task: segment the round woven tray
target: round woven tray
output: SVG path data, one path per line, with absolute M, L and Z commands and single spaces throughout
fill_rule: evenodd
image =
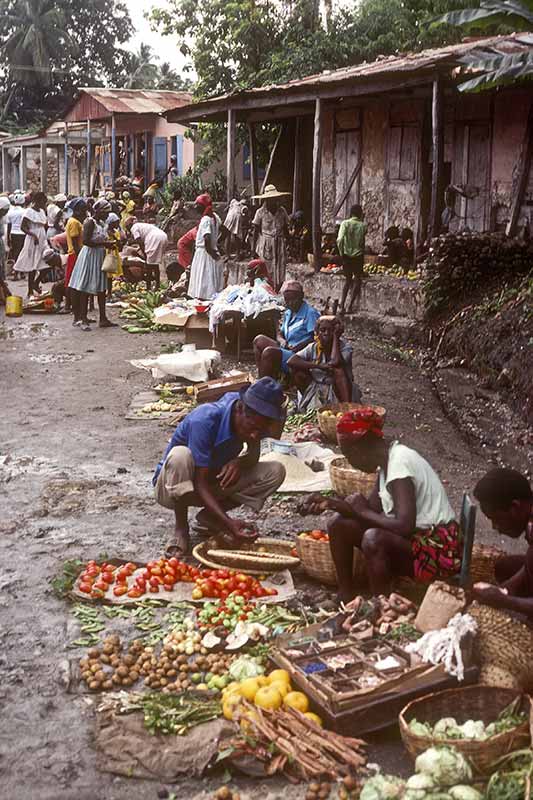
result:
M 495 583 L 495 564 L 501 557 L 505 556 L 505 552 L 499 548 L 492 545 L 474 544 L 472 551 L 472 557 L 470 571 L 472 583 L 481 582 Z
M 210 551 L 228 548 L 220 548 L 213 539 L 208 539 L 200 543 L 193 548 L 192 555 L 201 563 L 211 569 L 236 569 L 236 571 L 254 575 L 263 575 L 268 573 L 282 570 L 288 568 L 287 566 L 277 566 L 274 568 L 265 568 L 264 564 L 251 562 L 248 566 L 235 568 L 222 561 L 218 561 L 211 551 L 211 556 L 206 555 Z M 270 552 L 276 553 L 290 557 L 291 551 L 295 545 L 294 541 L 262 537 L 257 539 L 252 543 L 246 545 L 246 551 L 256 550 L 261 547 Z
M 463 754 L 471 764 L 478 778 L 485 777 L 491 774 L 498 759 L 510 752 L 529 746 L 530 742 L 529 721 L 531 702 L 526 695 L 522 696 L 520 710 L 528 715 L 528 719 L 522 724 L 510 731 L 496 735 L 486 740 L 436 739 L 430 736 L 416 736 L 409 728 L 409 723 L 414 719 L 422 723 L 429 723 L 433 725 L 442 718 L 452 716 L 461 724 L 469 720 L 481 720 L 486 724 L 494 722 L 500 713 L 516 699 L 518 693 L 512 689 L 500 689 L 479 685 L 469 687 L 449 690 L 427 695 L 408 704 L 399 715 L 399 725 L 403 743 L 413 759 L 432 746 L 439 745 L 451 746 Z
M 323 435 L 330 441 L 336 443 L 337 441 L 336 427 L 337 423 L 337 414 L 357 409 L 363 407 L 371 409 L 384 418 L 386 414 L 386 409 L 381 406 L 375 406 L 366 404 L 346 403 L 341 403 L 336 405 L 326 406 L 322 408 L 318 411 L 318 425 Z M 332 411 L 335 416 L 325 416 L 325 411 Z
M 375 485 L 377 477 L 376 473 L 367 473 L 354 469 L 345 458 L 340 457 L 332 460 L 330 464 L 330 477 L 333 490 L 343 497 L 356 493 L 369 497 Z
M 335 565 L 331 553 L 329 542 L 310 539 L 303 539 L 297 535 L 296 540 L 296 547 L 298 555 L 307 574 L 318 581 L 330 585 L 337 585 L 338 581 Z M 354 548 L 353 563 L 353 571 L 354 581 L 357 585 L 366 583 L 366 565 L 364 556 L 360 550 Z
M 497 680 L 508 681 L 510 675 L 523 690 L 530 691 L 533 687 L 533 630 L 526 625 L 511 617 L 506 612 L 474 602 L 466 611 L 474 618 L 478 625 L 478 633 L 476 641 L 477 652 L 480 660 L 480 667 L 485 676 L 486 681 L 488 676 L 491 684 L 498 686 Z M 488 668 L 493 669 L 487 673 Z

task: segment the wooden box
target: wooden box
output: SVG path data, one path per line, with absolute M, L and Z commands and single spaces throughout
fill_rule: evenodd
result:
M 203 383 L 196 384 L 194 388 L 194 393 L 198 404 L 208 402 L 214 402 L 227 392 L 234 392 L 250 386 L 253 381 L 253 377 L 248 373 L 243 372 L 235 375 L 216 379 Z

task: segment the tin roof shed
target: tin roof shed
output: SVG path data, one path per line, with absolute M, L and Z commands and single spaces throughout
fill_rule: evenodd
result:
M 79 90 L 80 95 L 63 118 L 65 122 L 80 122 L 88 120 L 107 119 L 114 114 L 119 115 L 125 114 L 132 115 L 154 114 L 159 115 L 188 104 L 192 101 L 192 95 L 187 92 L 163 91 L 153 91 L 107 88 L 94 88 L 84 87 Z

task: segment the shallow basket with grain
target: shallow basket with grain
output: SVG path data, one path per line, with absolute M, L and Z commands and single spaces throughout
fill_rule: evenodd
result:
M 480 668 L 487 682 L 487 675 L 493 675 L 496 681 L 499 675 L 504 680 L 505 676 L 513 676 L 517 684 L 524 690 L 533 690 L 533 630 L 525 624 L 510 616 L 507 612 L 474 602 L 467 611 L 477 623 L 478 627 L 476 646 L 480 661 Z M 491 673 L 486 671 L 492 667 Z
M 286 569 L 294 569 L 300 565 L 300 559 L 296 557 L 283 553 L 275 553 L 271 551 L 262 552 L 255 550 L 235 550 L 209 549 L 207 553 L 208 558 L 212 558 L 230 568 L 238 570 L 246 569 L 250 567 L 255 570 L 262 568 L 263 572 L 271 572 L 280 571 Z
M 323 435 L 330 441 L 336 443 L 337 441 L 336 427 L 337 421 L 337 414 L 344 413 L 363 407 L 372 409 L 380 416 L 384 418 L 386 414 L 386 409 L 381 406 L 376 406 L 365 404 L 350 403 L 346 402 L 337 405 L 325 406 L 318 411 L 318 421 L 319 427 Z M 325 412 L 332 412 L 333 415 L 326 414 Z
M 338 581 L 335 565 L 330 550 L 329 542 L 310 539 L 303 539 L 297 535 L 296 540 L 296 548 L 303 567 L 308 575 L 318 581 L 330 585 L 337 585 Z M 354 548 L 353 565 L 353 574 L 356 585 L 366 583 L 366 565 L 364 556 L 360 550 Z
M 491 545 L 477 544 L 473 545 L 470 572 L 472 583 L 481 582 L 495 583 L 495 565 L 497 561 L 505 555 L 505 552 L 499 548 Z
M 299 560 L 290 554 L 296 544 L 291 540 L 261 537 L 247 545 L 246 552 L 250 557 L 244 560 L 245 566 L 231 567 L 247 574 L 256 575 L 261 575 L 267 572 L 273 572 L 295 567 L 299 564 Z M 217 555 L 217 551 L 221 549 L 222 553 L 230 552 L 238 553 L 241 551 L 229 551 L 225 548 L 219 548 L 214 539 L 209 539 L 200 543 L 193 548 L 192 554 L 200 562 L 210 569 L 226 569 L 230 567 L 228 563 Z M 290 559 L 290 565 L 286 564 L 281 565 L 279 560 L 272 559 L 271 565 L 267 567 L 265 563 L 268 554 L 273 556 L 278 555 L 286 559 Z M 258 553 L 254 559 L 254 551 Z
M 429 748 L 436 745 L 446 745 L 455 748 L 470 762 L 477 778 L 490 775 L 498 759 L 510 752 L 530 746 L 529 717 L 532 703 L 529 698 L 512 689 L 498 689 L 481 685 L 448 690 L 427 695 L 408 704 L 399 715 L 399 725 L 403 743 L 413 759 Z M 520 710 L 527 715 L 526 721 L 509 731 L 495 735 L 483 741 L 468 739 L 437 739 L 430 736 L 415 735 L 409 728 L 409 723 L 414 719 L 422 723 L 434 724 L 443 718 L 453 716 L 460 725 L 469 720 L 480 720 L 487 724 L 495 721 L 499 715 L 503 711 L 518 697 L 521 697 Z
M 345 458 L 340 457 L 332 460 L 330 464 L 330 475 L 332 487 L 335 492 L 341 496 L 345 497 L 351 494 L 357 493 L 369 498 L 377 479 L 376 473 L 367 473 L 354 469 Z

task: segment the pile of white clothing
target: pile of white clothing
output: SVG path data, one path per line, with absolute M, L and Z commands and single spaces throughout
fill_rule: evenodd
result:
M 245 318 L 256 318 L 261 312 L 275 309 L 283 311 L 284 307 L 280 297 L 272 293 L 264 282 L 257 280 L 252 288 L 247 284 L 229 286 L 217 295 L 212 302 L 209 313 L 209 329 L 212 333 L 215 327 L 223 317 L 225 311 L 237 311 L 242 313 Z

